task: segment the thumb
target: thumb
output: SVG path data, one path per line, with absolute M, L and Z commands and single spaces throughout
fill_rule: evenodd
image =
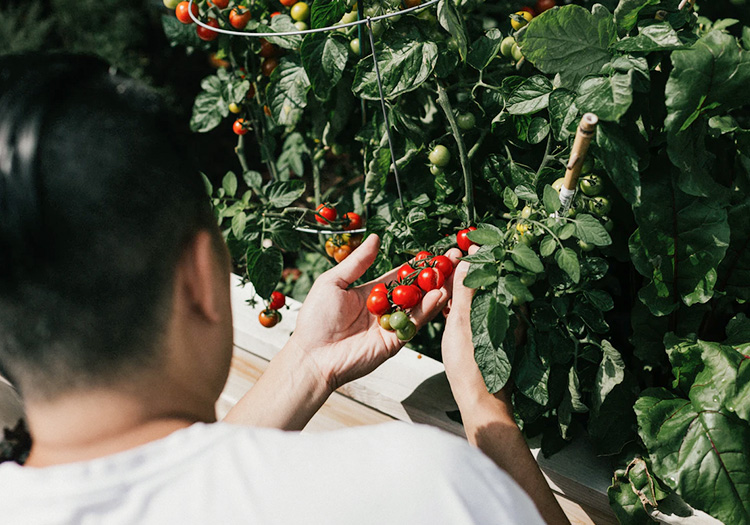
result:
M 346 288 L 362 276 L 374 261 L 377 255 L 380 244 L 380 238 L 376 235 L 371 233 L 357 249 L 353 250 L 349 256 L 336 266 L 326 273 L 328 277 L 339 282 L 342 288 Z

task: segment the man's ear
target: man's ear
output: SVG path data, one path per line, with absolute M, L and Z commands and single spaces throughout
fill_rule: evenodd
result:
M 211 322 L 217 322 L 221 320 L 221 310 L 219 302 L 218 292 L 225 283 L 218 279 L 229 279 L 224 271 L 215 248 L 215 241 L 211 233 L 206 230 L 200 230 L 193 238 L 186 247 L 180 259 L 176 273 L 175 290 L 177 297 L 186 301 L 185 306 L 193 313 L 201 316 Z

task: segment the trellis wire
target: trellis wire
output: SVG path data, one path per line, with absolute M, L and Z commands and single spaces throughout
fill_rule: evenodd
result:
M 372 22 L 382 20 L 427 8 L 439 2 L 441 0 L 430 0 L 423 4 L 394 12 L 358 20 L 354 22 L 321 28 L 286 32 L 261 33 L 244 31 L 236 31 L 213 27 L 199 20 L 193 13 L 191 8 L 194 0 L 188 0 L 188 13 L 191 19 L 198 25 L 215 32 L 234 36 L 251 37 L 276 37 L 304 35 L 337 30 L 350 27 L 367 25 L 370 44 L 376 76 L 380 101 L 386 128 L 386 132 L 396 185 L 399 200 L 402 210 L 406 210 L 402 194 L 396 159 L 382 84 L 382 80 L 379 69 L 372 30 Z M 297 232 L 338 234 L 345 233 L 357 233 L 361 230 L 330 231 L 316 230 L 306 228 L 296 227 Z M 361 46 L 361 27 L 358 27 L 358 32 Z M 358 4 L 358 16 L 360 16 L 361 8 Z

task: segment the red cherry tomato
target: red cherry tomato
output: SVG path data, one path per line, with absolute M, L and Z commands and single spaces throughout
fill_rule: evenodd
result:
M 224 8 L 228 7 L 229 1 L 230 0 L 208 0 L 208 4 L 212 6 L 214 6 L 220 9 L 224 9 Z
M 536 11 L 532 8 L 529 6 L 525 6 L 521 8 L 520 11 L 524 11 L 529 12 L 532 16 L 532 17 L 536 16 Z
M 239 29 L 244 29 L 248 23 L 251 18 L 251 14 L 249 10 L 244 5 L 239 5 L 231 10 L 229 15 L 229 19 L 230 23 L 234 28 Z
M 353 230 L 361 228 L 362 224 L 362 220 L 360 215 L 356 213 L 352 212 L 348 212 L 342 217 L 349 220 L 349 224 L 344 228 L 347 230 Z
M 392 295 L 393 302 L 397 305 L 405 309 L 411 308 L 417 305 L 421 298 L 421 293 L 418 287 L 411 285 L 399 285 L 393 290 Z
M 272 18 L 281 14 L 279 11 L 275 11 L 277 12 L 274 12 L 270 14 L 270 18 Z
M 219 33 L 200 25 L 196 27 L 196 32 L 199 38 L 205 41 L 212 41 L 216 39 L 219 35 Z M 218 21 L 214 18 L 208 18 L 205 23 L 209 26 L 216 28 L 220 27 Z
M 335 207 L 324 204 L 320 204 L 316 209 L 317 214 L 316 217 L 316 221 L 322 224 L 328 224 L 332 221 L 336 219 L 337 213 Z
M 410 265 L 405 263 L 400 267 L 399 268 L 397 272 L 397 279 L 400 281 L 405 280 L 409 275 L 415 271 L 415 269 L 411 266 Z
M 270 299 L 269 309 L 275 310 L 279 310 L 281 308 L 285 305 L 285 296 L 282 292 L 274 291 L 271 295 L 271 301 Z
M 281 316 L 276 310 L 264 309 L 259 315 L 259 321 L 262 326 L 269 328 L 275 326 L 281 320 Z
M 471 227 L 462 230 L 458 232 L 457 237 L 457 242 L 459 249 L 465 252 L 468 252 L 469 248 L 474 244 L 467 236 L 469 232 L 478 229 L 472 225 Z
M 372 293 L 368 297 L 366 304 L 368 311 L 374 315 L 379 316 L 383 315 L 391 311 L 391 306 L 386 294 L 378 292 Z
M 199 10 L 197 5 L 194 1 L 191 6 L 188 1 L 183 1 L 176 6 L 175 13 L 177 19 L 184 24 L 189 24 L 194 23 L 189 14 L 191 11 L 195 18 L 198 18 L 199 14 Z
M 537 0 L 535 7 L 537 12 L 537 13 L 541 14 L 543 12 L 556 6 L 556 0 Z
M 277 59 L 273 57 L 263 59 L 261 66 L 261 73 L 267 77 L 271 75 L 274 70 L 278 67 L 279 63 Z
M 418 285 L 425 293 L 435 289 L 442 287 L 444 283 L 444 277 L 438 268 L 425 268 L 419 272 L 417 280 Z
M 295 4 L 298 0 L 280 0 L 280 3 L 286 7 L 290 7 Z
M 240 135 L 245 135 L 249 131 L 247 127 L 246 127 L 244 123 L 245 123 L 244 119 L 237 119 L 233 124 L 233 130 L 235 134 Z
M 377 293 L 382 293 L 387 295 L 387 289 L 384 283 L 377 283 L 372 289 L 370 293 L 372 294 Z
M 415 267 L 425 267 L 428 261 L 432 256 L 431 252 L 425 251 L 421 251 L 416 254 L 415 259 Z
M 259 56 L 263 58 L 267 58 L 276 56 L 278 52 L 278 48 L 273 44 L 272 44 L 265 39 L 260 37 L 259 42 L 261 47 L 260 49 Z
M 452 261 L 447 257 L 443 255 L 438 255 L 433 258 L 432 262 L 435 268 L 439 270 L 445 279 L 452 274 L 454 267 Z
M 333 255 L 334 259 L 337 263 L 340 263 L 350 255 L 352 251 L 352 247 L 348 244 L 344 244 L 336 248 Z

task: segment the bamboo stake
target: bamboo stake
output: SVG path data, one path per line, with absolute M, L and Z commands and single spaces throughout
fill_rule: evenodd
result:
M 587 113 L 583 115 L 576 133 L 570 157 L 566 167 L 566 171 L 563 184 L 560 191 L 560 198 L 561 206 L 556 216 L 564 216 L 567 212 L 571 205 L 575 194 L 581 169 L 595 132 L 598 121 L 598 117 L 592 113 Z

